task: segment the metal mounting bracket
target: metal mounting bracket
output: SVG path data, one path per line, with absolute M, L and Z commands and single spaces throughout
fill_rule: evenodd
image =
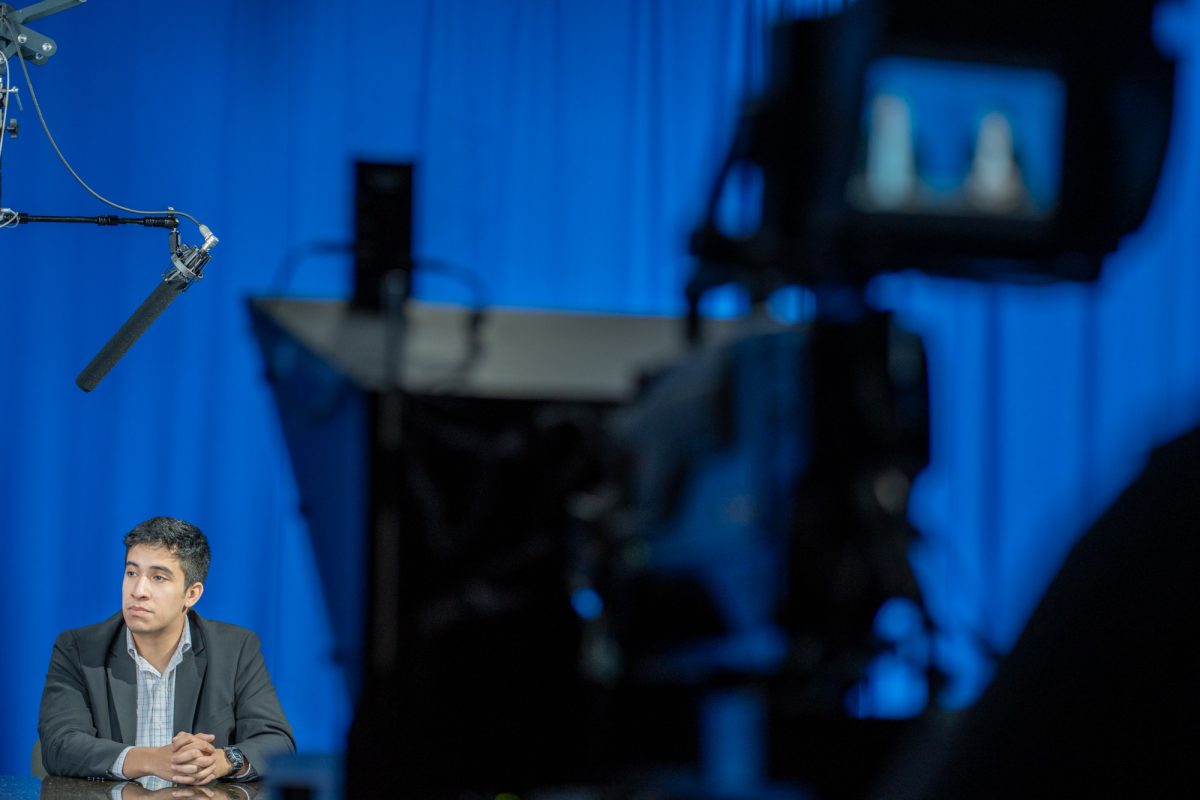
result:
M 19 49 L 21 54 L 27 62 L 39 65 L 44 64 L 57 52 L 57 45 L 52 39 L 27 27 L 25 23 L 33 22 L 55 13 L 80 5 L 87 0 L 43 0 L 21 9 L 17 9 L 6 3 L 0 3 L 0 48 L 7 59 L 15 57 Z

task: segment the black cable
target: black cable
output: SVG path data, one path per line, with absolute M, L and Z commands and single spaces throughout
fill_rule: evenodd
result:
M 209 235 L 206 227 L 190 214 L 169 207 L 163 210 L 146 211 L 127 207 L 116 203 L 101 195 L 83 180 L 66 159 L 53 136 L 45 119 L 35 90 L 30 78 L 24 55 L 20 47 L 16 47 L 16 52 L 39 122 L 49 142 L 62 164 L 79 185 L 95 198 L 103 203 L 126 213 L 145 215 L 174 214 L 188 219 L 198 226 L 205 237 Z M 17 29 L 7 15 L 2 15 L 0 19 L 7 26 L 13 42 L 19 41 Z
M 487 315 L 488 306 L 485 285 L 476 272 L 452 262 L 436 259 L 416 259 L 413 266 L 422 272 L 439 274 L 457 281 L 465 287 L 472 296 L 472 308 L 464 323 L 466 344 L 463 356 L 445 375 L 431 384 L 429 391 L 434 394 L 447 393 L 462 384 L 483 355 L 482 329 Z
M 272 283 L 271 293 L 276 296 L 281 296 L 285 294 L 298 268 L 304 261 L 313 256 L 334 255 L 349 253 L 353 252 L 353 245 L 347 242 L 335 241 L 314 241 L 300 244 L 288 250 L 278 264 Z
M 434 381 L 430 389 L 431 393 L 443 393 L 456 387 L 470 372 L 482 355 L 483 349 L 481 331 L 487 315 L 488 303 L 486 286 L 477 273 L 469 268 L 444 259 L 430 258 L 416 258 L 411 261 L 412 277 L 419 277 L 422 273 L 439 275 L 452 279 L 464 287 L 470 296 L 471 310 L 464 321 L 466 345 L 465 351 L 458 363 L 449 369 L 446 375 Z M 314 256 L 341 255 L 353 253 L 353 243 L 343 241 L 320 240 L 300 244 L 288 250 L 278 264 L 272 283 L 271 293 L 275 296 L 284 296 L 303 262 Z M 386 314 L 385 350 L 393 356 L 396 343 L 395 326 L 403 324 L 398 317 L 398 310 L 392 307 L 390 313 Z M 394 377 L 394 368 L 389 362 L 386 374 Z

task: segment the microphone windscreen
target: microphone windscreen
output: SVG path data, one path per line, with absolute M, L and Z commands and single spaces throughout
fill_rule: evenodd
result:
M 159 316 L 188 285 L 185 281 L 169 281 L 163 280 L 133 313 L 80 373 L 76 378 L 76 385 L 85 392 L 91 392 Z

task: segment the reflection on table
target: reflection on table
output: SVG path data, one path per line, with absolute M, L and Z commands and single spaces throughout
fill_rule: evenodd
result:
M 152 791 L 136 782 L 106 781 L 56 777 L 49 777 L 42 780 L 29 776 L 0 776 L 0 800 L 144 800 L 148 798 L 211 800 L 254 800 L 262 789 L 262 783 L 235 784 L 231 783 L 220 783 L 199 787 L 173 785 Z

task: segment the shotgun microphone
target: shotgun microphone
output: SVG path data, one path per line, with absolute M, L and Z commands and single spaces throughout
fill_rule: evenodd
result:
M 162 280 L 151 293 L 76 377 L 77 387 L 90 393 L 171 303 L 194 282 L 202 277 L 202 270 L 211 259 L 211 250 L 219 241 L 206 226 L 201 225 L 201 233 L 206 238 L 200 247 L 181 244 L 177 230 L 171 232 L 171 266 L 164 274 Z

